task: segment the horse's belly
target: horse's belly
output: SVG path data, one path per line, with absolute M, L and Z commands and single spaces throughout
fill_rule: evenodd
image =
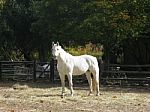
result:
M 88 69 L 88 67 L 84 67 L 86 66 L 82 67 L 74 67 L 73 71 L 73 75 L 80 75 L 85 73 Z
M 73 70 L 73 75 L 80 75 L 85 73 L 85 71 L 77 70 Z
M 84 61 L 82 58 L 82 60 L 78 60 L 70 61 L 70 62 L 65 64 L 63 63 L 59 63 L 57 64 L 57 68 L 59 72 L 59 73 L 63 74 L 67 74 L 66 75 L 71 71 L 73 75 L 80 75 L 85 73 L 89 68 L 88 62 L 87 64 L 85 59 Z
M 80 75 L 85 73 L 89 68 L 89 66 L 85 59 L 82 59 L 82 58 L 78 60 L 74 60 L 73 73 L 73 75 Z

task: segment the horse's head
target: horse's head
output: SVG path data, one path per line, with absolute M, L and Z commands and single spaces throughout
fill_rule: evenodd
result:
M 61 47 L 57 41 L 56 45 L 53 41 L 52 44 L 52 54 L 56 59 L 58 55 L 59 56 L 60 53 L 62 48 Z

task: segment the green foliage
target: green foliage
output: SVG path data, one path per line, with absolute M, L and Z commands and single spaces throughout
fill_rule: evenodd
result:
M 68 51 L 66 52 L 69 52 L 71 54 L 76 56 L 81 55 L 87 54 L 90 55 L 97 57 L 97 58 L 102 57 L 103 53 L 102 51 L 103 47 L 102 45 L 89 43 L 87 44 L 83 45 L 85 46 L 79 46 L 76 47 L 74 46 L 64 48 Z
M 150 0 L 98 0 L 100 1 L 94 0 L 40 0 L 0 0 L 0 49 L 1 57 L 6 57 L 2 59 L 11 59 L 14 52 L 24 55 L 24 59 L 30 60 L 34 59 L 47 60 L 50 55 L 50 49 L 52 41 L 58 41 L 63 44 L 67 45 L 68 43 L 72 42 L 77 45 L 83 45 L 87 42 L 100 43 L 104 45 L 104 55 L 109 58 L 110 54 L 118 55 L 118 53 L 122 52 L 122 45 L 123 41 L 127 38 L 135 38 L 137 39 L 141 37 L 141 35 L 150 35 L 150 6 Z M 69 52 L 74 52 L 76 55 L 75 50 Z

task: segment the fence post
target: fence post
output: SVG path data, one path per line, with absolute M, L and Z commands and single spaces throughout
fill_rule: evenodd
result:
M 102 75 L 104 67 L 104 63 L 102 59 L 103 58 L 99 58 L 98 60 L 99 70 L 99 77 L 100 85 L 102 84 L 101 80 L 102 81 L 101 77 L 102 79 Z
M 2 62 L 0 60 L 0 80 L 2 80 Z
M 34 59 L 33 66 L 33 81 L 36 82 L 36 61 Z
M 54 65 L 55 67 L 54 63 L 54 59 L 52 58 L 50 62 L 50 80 L 53 84 L 54 80 L 54 68 L 55 70 Z

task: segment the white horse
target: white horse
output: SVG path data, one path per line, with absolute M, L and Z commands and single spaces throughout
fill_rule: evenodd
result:
M 96 89 L 96 95 L 99 95 L 99 68 L 97 58 L 89 55 L 73 56 L 62 49 L 58 42 L 55 45 L 53 41 L 52 46 L 52 54 L 57 60 L 57 67 L 61 81 L 62 89 L 62 97 L 64 96 L 65 86 L 65 75 L 69 76 L 68 77 L 69 83 L 71 94 L 72 97 L 73 95 L 73 88 L 72 75 L 80 75 L 85 73 L 88 80 L 89 86 L 90 86 L 90 90 L 89 95 Z M 93 78 L 91 77 L 91 73 L 93 74 Z

